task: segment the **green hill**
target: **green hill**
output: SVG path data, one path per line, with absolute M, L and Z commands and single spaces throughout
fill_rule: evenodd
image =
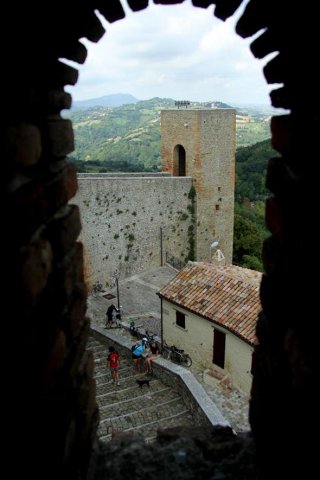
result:
M 272 148 L 270 139 L 269 139 L 247 147 L 241 147 L 237 149 L 236 156 L 236 200 L 241 203 L 244 199 L 248 199 L 251 201 L 264 200 L 268 194 L 268 192 L 265 186 L 265 181 L 268 159 L 269 159 L 278 155 L 276 151 Z
M 72 107 L 72 112 L 80 109 L 86 109 L 99 106 L 106 107 L 116 107 L 125 104 L 135 103 L 139 100 L 129 94 L 110 94 L 112 95 L 101 96 L 103 97 L 92 98 L 85 100 L 78 101 L 74 101 Z
M 93 172 L 158 171 L 160 164 L 160 110 L 174 107 L 174 100 L 170 99 L 153 98 L 148 100 L 112 108 L 98 107 L 75 111 L 68 114 L 74 125 L 76 149 L 72 156 L 78 167 L 78 172 Z M 276 152 L 272 149 L 270 139 L 244 147 L 238 147 L 236 154 L 236 192 L 233 263 L 252 269 L 262 270 L 261 253 L 263 239 L 268 235 L 264 225 L 264 200 L 268 194 L 265 185 L 265 179 L 268 159 L 275 156 Z M 242 142 L 246 144 L 266 137 L 266 115 L 252 117 L 243 112 L 237 115 L 237 125 L 239 122 Z M 192 103 L 191 108 L 211 108 L 213 103 L 216 108 L 231 108 L 220 102 Z
M 175 105 L 173 99 L 163 99 L 155 98 L 147 101 L 142 101 L 113 108 L 99 107 L 73 112 L 68 117 L 73 121 L 76 151 L 71 155 L 78 163 L 80 171 L 92 171 L 94 166 L 95 171 L 126 171 L 156 170 L 160 164 L 160 109 L 171 108 Z M 87 161 L 94 164 L 86 165 Z
M 66 115 L 72 120 L 75 134 L 75 144 L 76 148 L 71 157 L 77 162 L 79 171 L 86 172 L 98 171 L 102 172 L 115 171 L 157 171 L 160 166 L 160 110 L 175 107 L 175 100 L 168 98 L 160 98 L 156 97 L 151 99 L 114 107 L 97 106 L 70 112 Z M 231 108 L 230 106 L 221 102 L 191 102 L 190 108 L 211 108 L 212 104 L 216 108 Z
M 79 172 L 148 171 L 158 171 L 160 166 L 160 113 L 161 109 L 175 108 L 174 99 L 156 97 L 151 99 L 114 107 L 99 106 L 68 112 L 67 116 L 72 120 L 75 134 L 75 150 L 71 157 L 76 161 Z M 263 113 L 252 116 L 245 112 L 238 112 L 237 117 L 237 145 L 250 145 L 269 136 L 267 116 Z M 210 102 L 191 102 L 190 108 L 232 108 L 223 102 L 214 101 Z M 245 185 L 245 178 L 241 178 L 242 172 L 241 167 L 238 173 L 241 184 L 239 196 L 253 198 L 252 189 Z M 245 154 L 239 153 L 239 164 Z M 256 191 L 258 179 L 256 177 L 254 191 Z M 262 189 L 259 196 L 264 194 Z M 95 101 L 100 99 L 91 99 Z

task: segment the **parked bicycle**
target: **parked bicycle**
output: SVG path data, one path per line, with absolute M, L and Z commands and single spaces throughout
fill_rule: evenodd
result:
M 147 330 L 146 329 L 144 336 L 146 339 L 147 337 L 147 344 L 148 346 L 153 343 L 156 343 L 155 336 L 155 335 L 151 333 Z
M 189 354 L 186 354 L 183 349 L 178 349 L 175 345 L 169 346 L 165 344 L 163 345 L 162 354 L 163 358 L 169 359 L 175 363 L 180 364 L 186 367 L 190 367 L 192 364 L 192 360 Z
M 107 319 L 106 323 L 106 327 L 107 329 L 114 328 L 118 328 L 122 327 L 121 322 L 121 306 L 120 309 L 117 313 L 113 312 L 111 320 Z
M 99 293 L 103 291 L 103 286 L 101 282 L 99 281 L 98 281 L 93 284 L 92 289 L 93 293 L 95 294 Z
M 139 339 L 143 337 L 142 333 L 139 330 L 139 328 L 142 326 L 136 326 L 134 320 L 130 320 L 129 326 L 129 330 L 130 334 L 136 338 L 140 338 Z

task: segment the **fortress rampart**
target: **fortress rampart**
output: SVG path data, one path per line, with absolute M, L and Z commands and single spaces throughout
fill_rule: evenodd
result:
M 78 174 L 79 187 L 75 200 L 81 210 L 82 230 L 81 236 L 85 249 L 87 279 L 91 285 L 98 280 L 104 285 L 109 283 L 115 270 L 119 270 L 122 278 L 161 265 L 165 260 L 166 252 L 183 261 L 187 260 L 210 261 L 211 253 L 210 245 L 216 238 L 228 264 L 232 262 L 235 142 L 235 111 L 231 109 L 206 110 L 166 110 L 161 112 L 161 135 L 162 173 L 130 174 Z
M 104 284 L 110 281 L 113 272 L 118 269 L 123 277 L 161 265 L 161 244 L 163 261 L 166 251 L 180 258 L 187 258 L 189 249 L 188 238 L 188 229 L 191 223 L 191 218 L 188 208 L 190 201 L 188 195 L 192 185 L 191 177 L 142 176 L 122 175 L 118 176 L 103 174 L 97 177 L 81 175 L 78 180 L 79 187 L 75 200 L 81 209 L 82 227 L 81 239 L 85 247 L 88 279 L 91 284 L 98 280 Z

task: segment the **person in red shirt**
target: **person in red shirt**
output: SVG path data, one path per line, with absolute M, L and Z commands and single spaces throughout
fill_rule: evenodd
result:
M 119 360 L 120 356 L 113 346 L 109 346 L 109 352 L 107 360 L 108 360 L 112 379 L 114 384 L 120 385 L 119 376 L 119 372 L 120 362 Z

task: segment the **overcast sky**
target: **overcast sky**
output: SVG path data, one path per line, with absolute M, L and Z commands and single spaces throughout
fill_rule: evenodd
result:
M 122 0 L 126 13 L 126 18 L 112 24 L 103 21 L 106 32 L 102 39 L 96 44 L 83 40 L 88 49 L 88 56 L 84 65 L 79 67 L 80 73 L 78 85 L 66 88 L 77 101 L 117 93 L 129 93 L 139 99 L 148 99 L 154 97 L 166 97 L 196 101 L 218 100 L 228 103 L 270 104 L 269 95 L 271 87 L 267 85 L 262 72 L 266 60 L 259 61 L 254 58 L 248 47 L 250 41 L 241 39 L 234 31 L 235 18 L 222 22 L 213 16 L 214 6 L 204 9 L 193 7 L 189 0 L 180 5 L 170 6 L 156 5 L 150 0 L 150 5 L 146 10 L 133 13 Z

